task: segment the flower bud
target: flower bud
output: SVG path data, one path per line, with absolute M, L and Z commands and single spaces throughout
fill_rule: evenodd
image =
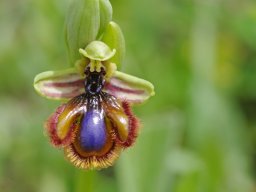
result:
M 112 17 L 112 8 L 108 0 L 74 0 L 70 8 L 66 21 L 66 41 L 68 52 L 69 57 L 71 64 L 74 64 L 76 60 L 80 58 L 79 52 L 79 48 L 83 48 L 92 41 L 96 40 L 99 35 L 103 32 L 105 27 L 110 21 Z
M 98 35 L 98 37 L 100 37 L 106 28 L 108 24 L 112 19 L 112 11 L 113 13 L 111 3 L 110 4 L 109 0 L 99 0 L 100 10 L 100 27 Z

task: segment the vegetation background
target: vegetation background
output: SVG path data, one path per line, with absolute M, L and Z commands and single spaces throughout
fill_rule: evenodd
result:
M 64 40 L 64 22 L 70 0 L 0 0 L 0 7 L 0 191 L 9 192 L 156 192 L 251 192 L 256 191 L 255 179 L 256 175 L 256 1 L 252 0 L 124 0 L 111 0 L 114 11 L 114 19 L 122 28 L 126 39 L 127 49 L 126 64 L 122 71 L 142 77 L 154 83 L 157 95 L 144 105 L 135 108 L 136 114 L 141 118 L 143 125 L 140 136 L 135 146 L 122 154 L 114 167 L 100 171 L 85 172 L 75 168 L 64 159 L 62 151 L 52 148 L 44 134 L 43 123 L 59 104 L 58 102 L 50 101 L 38 96 L 33 89 L 32 83 L 35 75 L 40 72 L 53 69 L 61 69 L 68 66 Z

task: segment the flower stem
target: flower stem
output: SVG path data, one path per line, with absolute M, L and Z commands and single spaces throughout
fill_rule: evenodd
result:
M 95 188 L 95 182 L 93 182 L 97 179 L 95 179 L 97 176 L 97 172 L 95 171 L 85 171 L 77 170 L 76 173 L 75 190 L 73 191 L 78 192 L 93 192 Z

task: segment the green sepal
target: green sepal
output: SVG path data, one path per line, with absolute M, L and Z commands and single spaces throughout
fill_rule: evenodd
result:
M 116 53 L 110 60 L 110 62 L 116 63 L 118 69 L 120 69 L 120 68 L 124 61 L 125 53 L 125 40 L 122 32 L 120 27 L 115 22 L 111 21 L 106 28 L 104 33 L 103 34 L 101 41 L 105 42 L 111 49 L 116 49 Z
M 49 99 L 60 100 L 67 100 L 72 98 L 84 92 L 84 87 L 83 85 L 84 81 L 84 77 L 80 74 L 76 68 L 71 68 L 67 69 L 58 71 L 49 71 L 43 72 L 37 75 L 34 79 L 34 87 L 37 93 L 42 96 Z
M 135 76 L 130 75 L 119 71 L 115 71 L 113 76 L 116 78 L 117 78 L 129 84 L 133 87 L 145 89 L 148 93 L 149 96 L 153 96 L 155 95 L 154 88 L 153 84 L 146 80 L 139 78 Z
M 127 101 L 131 103 L 142 103 L 151 97 L 155 95 L 154 88 L 154 87 L 150 82 L 145 80 L 119 71 L 115 71 L 113 75 L 106 84 L 105 87 L 105 91 L 114 96 L 122 100 Z
M 113 12 L 111 4 L 109 1 L 110 0 L 99 0 L 100 12 L 100 27 L 97 37 L 98 40 L 102 34 L 110 21 L 112 20 L 112 14 Z

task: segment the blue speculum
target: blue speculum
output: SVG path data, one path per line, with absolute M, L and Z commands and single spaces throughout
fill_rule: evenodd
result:
M 97 151 L 101 150 L 104 146 L 106 142 L 107 138 L 106 127 L 103 111 L 101 105 L 100 99 L 100 95 L 104 81 L 103 80 L 103 72 L 91 72 L 89 73 L 87 69 L 87 76 L 85 84 L 85 89 L 87 93 L 85 96 L 86 97 L 88 102 L 87 111 L 84 115 L 81 122 L 80 137 L 80 141 L 81 147 L 88 151 Z
M 81 123 L 80 138 L 81 145 L 85 150 L 90 151 L 97 151 L 103 148 L 106 142 L 107 137 L 106 128 L 106 127 L 103 114 L 97 110 L 91 109 L 93 110 L 88 111 L 84 116 Z

